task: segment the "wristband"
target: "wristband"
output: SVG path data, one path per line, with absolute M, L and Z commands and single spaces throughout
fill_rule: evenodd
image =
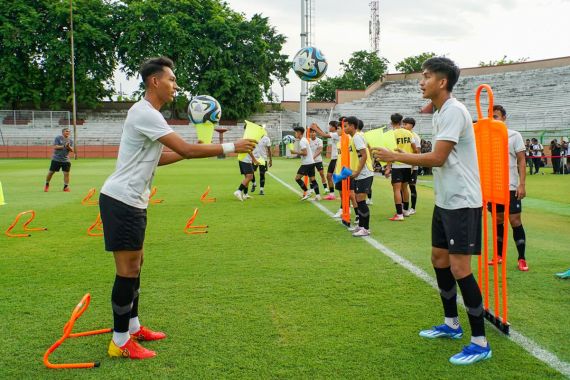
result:
M 223 143 L 222 146 L 223 150 L 223 154 L 226 154 L 235 152 L 235 147 L 234 143 Z

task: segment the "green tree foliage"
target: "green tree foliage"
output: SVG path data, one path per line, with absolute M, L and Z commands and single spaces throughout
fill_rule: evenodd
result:
M 121 33 L 117 44 L 119 57 L 128 76 L 135 76 L 141 63 L 149 57 L 164 55 L 174 60 L 176 67 L 175 72 L 179 86 L 185 91 L 194 95 L 207 94 L 215 97 L 222 106 L 224 119 L 239 119 L 248 116 L 263 99 L 264 94 L 269 95 L 273 80 L 287 81 L 286 76 L 289 69 L 288 57 L 279 54 L 286 38 L 269 25 L 267 18 L 255 14 L 249 21 L 241 14 L 233 11 L 224 3 L 218 0 L 164 0 L 159 2 L 142 0 L 124 0 L 120 13 L 119 29 Z M 174 111 L 181 107 L 172 107 Z
M 396 70 L 403 73 L 408 74 L 422 71 L 422 66 L 424 62 L 430 58 L 437 56 L 432 52 L 425 52 L 418 55 L 408 57 L 399 62 L 395 66 Z
M 346 64 L 344 61 L 340 62 L 342 74 L 338 76 L 326 78 L 319 81 L 311 88 L 309 100 L 314 101 L 336 101 L 336 89 L 355 90 L 361 90 L 383 77 L 387 70 L 388 61 L 384 58 L 378 57 L 377 53 L 364 51 L 355 51 Z
M 502 65 L 503 65 L 526 62 L 528 59 L 528 57 L 519 58 L 515 60 L 508 59 L 506 55 L 504 55 L 501 59 L 487 62 L 481 61 L 479 63 L 479 67 L 497 66 Z
M 69 0 L 19 0 L 0 2 L 0 66 L 3 72 L 2 79 L 4 91 L 0 93 L 0 103 L 16 109 L 19 104 L 31 102 L 37 106 L 44 104 L 53 108 L 59 108 L 71 103 L 71 86 Z M 114 52 L 115 43 L 113 10 L 115 6 L 113 1 L 95 0 L 74 0 L 74 22 L 76 90 L 77 103 L 81 105 L 94 106 L 100 99 L 112 95 L 112 78 L 116 63 Z

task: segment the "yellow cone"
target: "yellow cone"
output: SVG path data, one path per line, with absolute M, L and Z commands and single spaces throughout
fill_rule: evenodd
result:
M 0 205 L 5 205 L 6 203 L 5 204 L 3 190 L 1 182 L 0 183 Z
M 213 135 L 214 129 L 214 124 L 209 121 L 205 123 L 196 124 L 195 126 L 198 140 L 205 144 L 211 144 L 212 142 Z

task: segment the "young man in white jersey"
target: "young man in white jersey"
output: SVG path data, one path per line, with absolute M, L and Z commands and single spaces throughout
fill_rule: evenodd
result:
M 315 178 L 315 165 L 312 152 L 309 141 L 304 137 L 305 129 L 300 126 L 293 128 L 299 146 L 298 151 L 292 150 L 290 153 L 301 156 L 301 165 L 296 175 L 295 180 L 304 192 L 301 200 L 306 200 L 310 198 L 314 192 L 316 201 L 321 199 L 318 184 Z M 302 179 L 303 176 L 308 176 L 310 181 L 311 189 L 308 190 Z
M 512 228 L 513 236 L 518 253 L 518 264 L 517 268 L 521 271 L 528 271 L 525 254 L 526 240 L 526 235 L 521 221 L 522 205 L 521 201 L 526 195 L 526 190 L 525 186 L 526 178 L 526 157 L 525 153 L 526 149 L 523 139 L 520 133 L 508 128 L 509 173 L 509 187 L 510 193 L 509 218 L 509 222 Z M 497 227 L 498 263 L 502 264 L 502 257 L 500 256 L 502 252 L 504 227 L 504 205 L 497 205 L 496 209 L 497 215 Z M 493 110 L 493 118 L 506 123 L 507 115 L 506 110 L 500 105 L 494 105 Z M 491 211 L 491 205 L 488 205 L 488 210 Z M 493 264 L 492 260 L 489 265 Z
M 319 136 L 323 137 L 328 138 L 327 145 L 331 147 L 331 157 L 327 170 L 327 181 L 329 193 L 324 199 L 329 200 L 336 200 L 334 193 L 335 187 L 332 178 L 337 164 L 338 154 L 338 145 L 340 141 L 340 137 L 338 133 L 338 122 L 335 120 L 331 120 L 329 123 L 329 133 L 324 133 L 316 124 L 312 124 L 311 128 L 315 130 Z
M 266 133 L 259 141 L 254 151 L 253 150 L 253 155 L 258 162 L 261 158 L 264 162 L 264 164 L 259 164 L 254 166 L 253 182 L 251 191 L 254 192 L 256 187 L 255 176 L 255 172 L 259 167 L 260 177 L 260 188 L 259 195 L 264 195 L 265 174 L 272 165 L 271 140 Z
M 242 159 L 238 161 L 240 172 L 244 177 L 237 190 L 233 193 L 236 198 L 242 202 L 247 199 L 249 199 L 252 197 L 248 194 L 249 186 L 250 182 L 254 181 L 254 166 L 259 164 L 251 151 L 249 154 L 245 155 Z M 252 193 L 255 189 L 255 184 L 252 188 Z M 246 127 L 244 125 L 244 130 Z
M 173 131 L 159 111 L 163 105 L 173 100 L 177 87 L 172 61 L 165 57 L 149 59 L 141 66 L 140 74 L 145 87 L 145 96 L 130 108 L 123 128 L 115 171 L 108 177 L 102 188 L 99 202 L 101 217 L 104 227 L 105 250 L 113 252 L 116 272 L 111 301 L 114 322 L 113 335 L 107 353 L 112 357 L 127 357 L 133 359 L 142 359 L 154 357 L 156 352 L 143 348 L 137 341 L 159 340 L 166 337 L 165 333 L 153 331 L 141 325 L 138 316 L 140 274 L 143 261 L 143 248 L 146 226 L 146 209 L 148 205 L 150 190 L 156 167 L 171 164 L 184 159 L 208 157 L 234 152 L 249 152 L 255 147 L 255 142 L 248 140 L 239 140 L 234 143 L 221 144 L 189 144 Z M 163 146 L 170 148 L 173 152 L 163 152 Z
M 410 198 L 411 206 L 408 211 L 408 215 L 413 215 L 416 213 L 417 193 L 416 185 L 417 183 L 418 170 L 418 166 L 413 166 L 410 179 L 408 185 L 410 192 Z M 402 120 L 403 128 L 411 132 L 413 136 L 413 140 L 412 140 L 416 148 L 414 153 L 419 154 L 421 151 L 421 139 L 413 130 L 416 123 L 415 118 L 407 117 Z
M 424 62 L 420 88 L 424 97 L 432 101 L 436 109 L 433 118 L 433 134 L 434 146 L 432 152 L 421 154 L 394 152 L 382 148 L 374 149 L 375 157 L 383 161 L 398 161 L 418 166 L 433 167 L 435 200 L 435 204 L 432 222 L 432 260 L 443 306 L 445 318 L 443 324 L 420 332 L 420 336 L 427 338 L 445 338 L 458 339 L 462 337 L 463 331 L 459 324 L 456 299 L 458 284 L 466 306 L 472 334 L 471 343 L 460 352 L 449 359 L 452 364 L 465 365 L 491 358 L 492 352 L 485 335 L 484 311 L 480 289 L 471 271 L 471 259 L 473 255 L 480 255 L 481 248 L 482 210 L 482 198 L 475 139 L 471 116 L 464 105 L 452 96 L 451 92 L 459 77 L 460 70 L 449 58 L 435 57 Z
M 324 191 L 328 190 L 327 189 L 327 180 L 325 179 L 323 163 L 322 155 L 323 147 L 323 141 L 317 137 L 317 133 L 314 129 L 310 129 L 310 139 L 309 141 L 315 164 L 315 169 L 319 174 L 321 178 L 321 183 L 322 181 Z

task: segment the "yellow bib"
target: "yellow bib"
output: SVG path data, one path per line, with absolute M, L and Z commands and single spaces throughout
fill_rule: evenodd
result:
M 351 139 L 350 142 L 349 146 L 350 154 L 350 162 L 351 170 L 355 171 L 356 170 L 357 170 L 359 165 L 360 159 L 360 155 L 356 148 L 354 144 L 353 139 Z M 366 147 L 367 158 L 365 164 L 367 168 L 371 171 L 373 171 L 372 161 L 371 160 L 371 156 L 368 147 Z M 361 134 L 362 137 L 364 135 L 360 132 L 356 132 Z

